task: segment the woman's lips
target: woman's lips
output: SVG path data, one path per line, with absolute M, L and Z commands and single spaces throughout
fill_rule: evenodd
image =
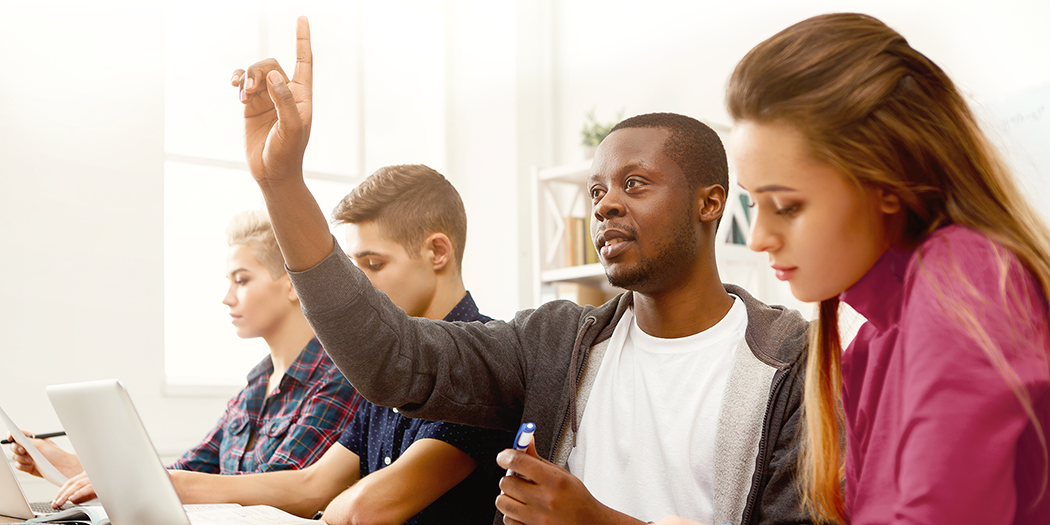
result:
M 775 273 L 777 278 L 782 281 L 787 281 L 791 279 L 797 270 L 797 267 L 782 267 L 774 266 Z

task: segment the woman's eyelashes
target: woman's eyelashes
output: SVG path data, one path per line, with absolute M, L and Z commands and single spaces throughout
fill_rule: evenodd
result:
M 797 214 L 801 209 L 801 203 L 790 203 L 783 205 L 775 205 L 775 214 L 782 216 L 793 216 Z
M 763 200 L 763 208 L 770 205 L 776 215 L 783 216 L 792 216 L 797 214 L 802 208 L 802 203 L 798 202 L 779 203 L 774 199 Z M 746 199 L 746 206 L 749 208 L 755 208 L 759 202 L 749 196 Z

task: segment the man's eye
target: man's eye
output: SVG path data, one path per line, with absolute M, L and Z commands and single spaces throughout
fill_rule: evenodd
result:
M 378 271 L 383 268 L 385 264 L 384 263 L 376 262 L 369 262 L 367 265 L 370 270 L 374 271 Z
M 628 189 L 634 188 L 640 185 L 642 183 L 636 179 L 628 179 L 625 183 L 625 188 Z
M 590 191 L 590 196 L 592 200 L 600 198 L 602 194 L 602 190 L 599 188 L 592 188 Z

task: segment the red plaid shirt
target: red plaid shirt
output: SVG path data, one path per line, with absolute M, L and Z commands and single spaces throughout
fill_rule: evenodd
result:
M 267 379 L 274 370 L 269 355 L 247 375 L 248 385 L 228 403 L 227 409 L 216 426 L 199 445 L 190 450 L 168 468 L 210 473 L 230 474 L 300 469 L 312 464 L 334 443 L 353 416 L 361 397 L 342 375 L 315 338 L 306 347 L 285 373 L 278 387 L 266 398 Z M 254 433 L 255 439 L 251 449 L 245 449 Z

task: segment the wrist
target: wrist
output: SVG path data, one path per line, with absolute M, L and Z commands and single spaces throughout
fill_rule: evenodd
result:
M 258 178 L 256 181 L 262 192 L 286 192 L 290 188 L 297 188 L 305 186 L 305 178 L 301 166 L 297 168 L 290 168 L 286 170 L 279 170 L 278 173 L 272 173 L 270 177 Z

